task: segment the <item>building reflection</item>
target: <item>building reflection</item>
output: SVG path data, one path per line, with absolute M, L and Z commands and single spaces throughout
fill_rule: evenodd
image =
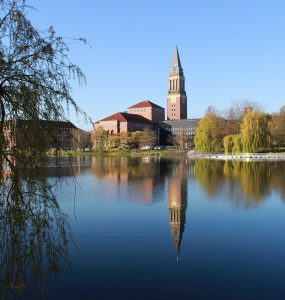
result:
M 127 201 L 141 204 L 150 205 L 156 200 L 155 195 L 155 189 L 164 184 L 165 179 L 161 171 L 161 164 L 155 161 L 155 159 L 147 160 L 143 157 L 134 158 L 130 159 L 126 157 L 95 157 L 92 162 L 92 173 L 96 179 L 103 179 L 108 181 L 108 187 L 109 199 L 113 199 L 115 201 Z
M 169 224 L 174 242 L 176 253 L 177 260 L 179 259 L 179 255 L 186 221 L 187 197 L 187 177 L 186 170 L 189 169 L 183 162 L 180 162 L 178 166 L 175 167 L 172 176 L 168 178 L 168 198 L 169 220 Z

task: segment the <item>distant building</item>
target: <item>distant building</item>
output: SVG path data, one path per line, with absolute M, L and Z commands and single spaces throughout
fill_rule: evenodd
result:
M 177 47 L 176 46 L 170 72 L 167 102 L 167 119 L 165 122 L 165 112 L 164 108 L 148 100 L 142 101 L 129 107 L 126 112 L 119 112 L 109 116 L 97 122 L 93 126 L 95 131 L 99 127 L 103 127 L 107 134 L 115 134 L 123 132 L 127 132 L 140 131 L 149 128 L 156 131 L 158 138 L 158 145 L 169 145 L 173 139 L 177 134 L 182 132 L 186 137 L 185 147 L 192 147 L 194 142 L 195 130 L 200 119 L 187 119 L 187 97 L 185 89 L 185 78 Z
M 15 119 L 10 121 L 5 122 L 4 131 L 4 136 L 8 142 L 7 149 L 16 148 L 23 148 L 25 149 L 34 147 L 34 145 L 39 145 L 40 141 L 43 147 L 48 149 L 56 146 L 63 149 L 73 149 L 73 130 L 79 130 L 74 124 L 68 121 L 27 120 Z M 41 138 L 41 141 L 38 140 Z
M 167 120 L 174 120 L 187 119 L 187 97 L 185 89 L 185 79 L 183 71 L 180 60 L 179 53 L 177 47 L 176 47 L 174 55 L 173 61 L 170 72 L 168 93 L 167 100 Z
M 197 126 L 200 119 L 185 119 L 183 120 L 169 120 L 162 122 L 159 123 L 160 133 L 160 144 L 162 145 L 166 145 L 171 144 L 170 137 L 174 135 L 176 135 L 183 132 L 186 137 L 186 144 L 188 144 L 188 147 L 194 143 L 195 131 Z
M 132 114 L 137 114 L 142 116 L 148 119 L 153 122 L 157 123 L 165 120 L 165 112 L 164 108 L 161 107 L 154 103 L 150 101 L 146 100 L 138 103 L 132 106 L 127 109 L 127 113 Z
M 103 127 L 107 134 L 116 134 L 124 132 L 128 132 L 141 131 L 145 129 L 146 128 L 155 129 L 155 125 L 153 122 L 146 118 L 141 115 L 132 113 L 118 112 L 103 119 L 99 121 L 94 124 L 94 128 L 95 130 L 100 127 Z

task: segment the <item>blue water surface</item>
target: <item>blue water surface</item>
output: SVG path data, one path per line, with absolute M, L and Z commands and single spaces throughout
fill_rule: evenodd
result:
M 285 185 L 283 177 L 285 166 L 282 162 L 234 162 L 191 161 L 186 158 L 172 159 L 148 158 L 101 158 L 92 158 L 81 168 L 75 167 L 76 185 L 72 176 L 66 176 L 61 188 L 57 193 L 63 211 L 68 214 L 73 240 L 69 245 L 71 268 L 63 267 L 57 276 L 51 276 L 47 290 L 47 299 L 150 299 L 285 299 Z

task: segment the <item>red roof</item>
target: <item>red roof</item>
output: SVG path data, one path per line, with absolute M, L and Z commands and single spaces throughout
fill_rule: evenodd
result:
M 122 122 L 142 123 L 152 123 L 150 120 L 140 115 L 136 114 L 131 114 L 123 112 L 118 112 L 103 119 L 98 122 L 105 121 L 109 121 L 116 120 Z
M 156 104 L 150 101 L 146 100 L 147 101 L 143 101 L 136 104 L 128 108 L 128 109 L 132 108 L 136 108 L 151 107 L 161 108 L 164 109 L 160 106 L 159 106 Z

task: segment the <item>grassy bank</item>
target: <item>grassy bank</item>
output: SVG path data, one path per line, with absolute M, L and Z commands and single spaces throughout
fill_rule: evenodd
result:
M 175 157 L 178 156 L 184 156 L 187 154 L 188 150 L 175 149 L 159 150 L 123 150 L 111 149 L 113 150 L 103 151 L 90 151 L 86 152 L 74 150 L 67 151 L 63 151 L 61 152 L 62 156 L 100 156 L 105 155 L 103 156 L 125 157 L 147 156 Z

